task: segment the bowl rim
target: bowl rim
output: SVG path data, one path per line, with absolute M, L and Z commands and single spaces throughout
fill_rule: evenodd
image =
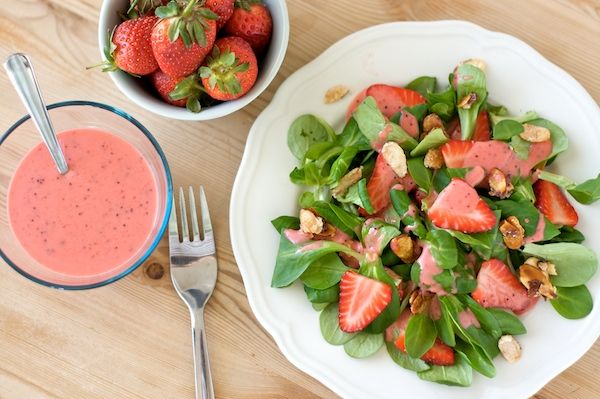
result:
M 286 54 L 289 42 L 290 27 L 289 16 L 286 0 L 277 0 L 275 1 L 281 8 L 282 13 L 281 26 L 281 43 L 274 57 L 271 71 L 260 84 L 256 83 L 252 89 L 256 89 L 237 99 L 232 100 L 209 107 L 197 113 L 191 112 L 184 108 L 178 107 L 165 103 L 158 107 L 149 102 L 149 97 L 154 98 L 150 93 L 139 93 L 126 87 L 125 80 L 133 77 L 120 70 L 107 72 L 115 85 L 130 101 L 148 111 L 166 118 L 191 121 L 204 121 L 216 119 L 229 115 L 245 107 L 262 94 L 270 85 L 279 72 Z M 99 49 L 102 60 L 106 59 L 104 48 L 114 27 L 108 25 L 109 14 L 114 11 L 113 2 L 109 0 L 103 0 L 98 17 L 98 37 Z
M 97 102 L 84 100 L 68 100 L 47 105 L 47 110 L 73 106 L 90 106 L 102 109 L 113 113 L 127 120 L 140 130 L 150 142 L 159 156 L 163 166 L 165 174 L 167 186 L 165 214 L 156 235 L 147 250 L 129 267 L 118 274 L 107 279 L 92 284 L 74 285 L 68 285 L 49 282 L 29 274 L 18 266 L 7 256 L 2 248 L 0 248 L 0 257 L 11 267 L 21 275 L 37 283 L 47 287 L 64 290 L 82 290 L 100 287 L 116 281 L 128 275 L 140 266 L 154 251 L 160 242 L 168 224 L 169 218 L 171 212 L 173 197 L 173 188 L 171 172 L 165 155 L 157 141 L 151 133 L 136 119 L 121 109 L 105 104 Z M 0 145 L 19 127 L 32 117 L 29 115 L 25 115 L 17 121 L 10 127 L 6 131 L 0 138 Z

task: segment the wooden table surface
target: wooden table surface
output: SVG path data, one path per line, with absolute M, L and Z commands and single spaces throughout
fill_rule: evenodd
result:
M 283 66 L 268 90 L 243 110 L 214 122 L 178 122 L 154 116 L 123 97 L 106 74 L 83 69 L 99 60 L 96 30 L 101 0 L 1 0 L 0 5 L 0 59 L 19 50 L 32 56 L 44 94 L 49 103 L 67 99 L 95 100 L 118 106 L 135 116 L 154 133 L 168 157 L 176 185 L 206 185 L 217 239 L 220 271 L 217 288 L 207 308 L 207 330 L 216 395 L 220 398 L 331 398 L 337 396 L 314 379 L 299 371 L 284 358 L 267 332 L 263 330 L 251 312 L 229 241 L 228 207 L 231 189 L 250 126 L 285 78 L 341 38 L 357 30 L 383 22 L 407 20 L 463 19 L 519 37 L 570 73 L 599 101 L 600 97 L 600 2 L 596 0 L 478 0 L 375 0 L 356 1 L 288 0 L 291 28 L 289 47 Z M 0 399 L 75 398 L 194 398 L 189 313 L 172 288 L 168 272 L 165 240 L 147 262 L 131 275 L 107 287 L 81 292 L 60 292 L 31 283 L 3 264 L 0 268 Z M 600 344 L 596 344 L 582 359 L 547 385 L 535 398 L 600 398 L 600 381 L 595 373 L 600 367 Z M 4 130 L 24 113 L 5 75 L 0 73 L 0 130 Z M 147 273 L 149 264 L 166 272 L 161 278 L 153 279 Z

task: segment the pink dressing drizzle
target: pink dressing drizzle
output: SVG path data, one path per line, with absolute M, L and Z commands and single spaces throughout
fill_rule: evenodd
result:
M 448 293 L 443 288 L 434 278 L 434 276 L 439 274 L 443 271 L 437 264 L 431 253 L 429 244 L 425 244 L 423 247 L 422 252 L 417 261 L 421 267 L 420 276 L 420 282 L 424 289 L 426 289 L 438 295 L 447 295 Z
M 525 236 L 524 242 L 525 244 L 530 243 L 541 241 L 544 239 L 545 223 L 545 219 L 544 215 L 540 212 L 538 222 L 536 226 L 536 229 L 533 235 L 526 237 Z
M 468 308 L 461 311 L 458 316 L 459 316 L 459 321 L 462 327 L 466 329 L 467 328 L 473 326 L 479 328 L 480 324 L 478 320 L 470 309 L 469 310 Z

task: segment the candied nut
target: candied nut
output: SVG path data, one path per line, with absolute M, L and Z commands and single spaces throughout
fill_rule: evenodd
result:
M 543 262 L 540 261 L 537 265 L 538 268 L 549 275 L 557 275 L 556 269 L 554 264 L 550 262 L 545 261 Z
M 412 314 L 428 313 L 430 305 L 434 295 L 428 291 L 418 290 L 414 290 L 409 299 L 410 310 Z
M 407 163 L 405 154 L 403 150 L 398 143 L 391 141 L 387 141 L 383 146 L 381 152 L 385 161 L 394 171 L 400 178 L 405 177 L 407 173 Z
M 324 223 L 324 224 L 323 228 L 321 232 L 317 234 L 314 234 L 313 239 L 320 240 L 329 239 L 335 235 L 337 231 L 337 230 L 334 226 L 328 223 Z
M 444 165 L 444 159 L 441 150 L 438 148 L 429 149 L 424 158 L 424 166 L 431 169 L 441 169 Z
M 518 341 L 511 335 L 502 335 L 498 341 L 498 347 L 502 355 L 508 362 L 513 363 L 517 361 L 521 358 L 521 347 Z
M 350 90 L 346 87 L 342 85 L 336 85 L 327 90 L 324 96 L 324 103 L 326 104 L 330 104 L 338 101 L 344 97 L 349 91 Z
M 523 245 L 524 241 L 525 232 L 518 219 L 514 216 L 510 216 L 500 223 L 499 229 L 503 237 L 503 240 L 506 246 L 510 249 L 518 249 Z
M 355 168 L 350 171 L 340 179 L 336 187 L 331 190 L 332 195 L 335 197 L 344 196 L 348 190 L 351 186 L 359 181 L 362 177 L 362 171 L 363 167 L 361 166 L 356 168 Z
M 531 265 L 537 267 L 538 264 L 540 260 L 538 258 L 534 257 L 530 257 L 526 259 L 524 263 L 525 264 Z
M 469 93 L 460 100 L 457 105 L 458 108 L 466 109 L 470 109 L 473 103 L 477 102 L 477 94 L 475 93 Z
M 520 137 L 524 140 L 532 143 L 536 143 L 546 141 L 551 138 L 551 134 L 548 128 L 526 123 L 523 125 L 524 131 L 520 133 Z
M 444 129 L 444 125 L 441 119 L 437 114 L 433 113 L 431 113 L 424 118 L 423 123 L 423 133 L 427 133 L 436 128 L 439 128 Z
M 322 218 L 316 215 L 311 211 L 307 209 L 300 209 L 300 230 L 305 233 L 314 234 L 318 234 L 323 231 L 324 223 Z
M 473 59 L 468 59 L 462 62 L 462 64 L 469 64 L 474 66 L 482 70 L 483 71 L 485 71 L 486 67 L 486 65 L 484 61 L 480 59 L 472 58 Z
M 548 273 L 543 271 L 539 267 L 528 264 L 523 264 L 519 269 L 519 278 L 521 282 L 528 290 L 528 295 L 534 297 L 542 296 L 547 299 L 554 299 L 557 295 L 556 289 L 550 281 Z
M 488 181 L 490 189 L 489 194 L 496 197 L 503 199 L 508 198 L 513 192 L 514 188 L 511 182 L 501 170 L 497 168 L 492 168 L 488 175 Z
M 405 263 L 411 263 L 414 259 L 414 243 L 411 237 L 407 234 L 401 234 L 391 240 L 390 245 L 393 252 Z

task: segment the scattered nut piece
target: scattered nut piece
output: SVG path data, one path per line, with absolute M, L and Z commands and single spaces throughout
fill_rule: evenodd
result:
M 384 159 L 399 177 L 405 177 L 407 173 L 407 163 L 405 154 L 402 148 L 395 142 L 389 141 L 384 144 L 382 148 L 381 153 Z
M 477 101 L 477 94 L 475 93 L 469 93 L 469 94 L 465 96 L 458 102 L 457 107 L 459 108 L 466 109 L 470 109 L 473 103 Z
M 322 218 L 316 215 L 311 211 L 307 209 L 301 209 L 299 214 L 300 218 L 300 228 L 302 232 L 310 234 L 320 234 L 323 230 L 324 223 Z
M 441 169 L 444 165 L 444 159 L 441 150 L 438 148 L 429 149 L 424 158 L 424 166 L 431 169 Z
M 550 140 L 551 136 L 549 129 L 531 124 L 525 123 L 523 125 L 524 131 L 519 135 L 522 139 L 531 143 L 536 143 L 545 141 Z
M 340 179 L 336 187 L 331 190 L 333 196 L 337 198 L 337 197 L 345 195 L 348 190 L 351 186 L 359 181 L 362 177 L 362 166 L 355 168 L 350 171 Z
M 427 291 L 419 290 L 414 290 L 409 298 L 410 311 L 414 314 L 428 313 L 431 302 L 434 296 L 435 295 Z
M 523 264 L 519 269 L 519 278 L 521 282 L 528 290 L 528 295 L 534 297 L 542 296 L 547 299 L 554 299 L 557 295 L 556 289 L 550 281 L 548 273 L 543 271 L 538 267 L 527 264 Z
M 407 234 L 401 234 L 391 240 L 390 245 L 393 252 L 405 263 L 411 263 L 414 259 L 414 243 L 411 237 Z
M 346 87 L 342 85 L 336 85 L 327 90 L 324 97 L 324 103 L 326 104 L 330 104 L 338 101 L 344 97 L 349 91 L 350 90 Z
M 423 133 L 428 133 L 432 130 L 436 128 L 439 128 L 444 129 L 444 125 L 441 119 L 437 114 L 433 113 L 431 113 L 424 118 L 423 123 Z
M 474 66 L 482 70 L 483 71 L 485 71 L 486 67 L 486 65 L 484 61 L 480 59 L 479 59 L 471 58 L 473 59 L 469 59 L 462 62 L 462 64 L 469 64 Z
M 526 259 L 524 263 L 525 264 L 531 265 L 537 267 L 538 264 L 540 260 L 538 258 L 534 257 L 530 257 Z
M 513 363 L 517 361 L 521 358 L 521 347 L 518 341 L 511 335 L 502 335 L 498 341 L 498 347 L 502 355 L 508 362 Z
M 330 224 L 325 222 L 323 228 L 321 232 L 313 235 L 313 239 L 318 240 L 324 240 L 329 239 L 335 235 L 337 231 L 337 230 L 334 226 Z
M 510 216 L 500 223 L 499 229 L 503 237 L 503 240 L 506 246 L 510 249 L 518 249 L 523 245 L 524 241 L 525 232 L 518 219 L 514 216 Z
M 544 261 L 546 262 L 539 262 L 537 265 L 538 268 L 549 275 L 557 275 L 556 269 L 554 264 L 550 262 Z
M 506 176 L 500 169 L 496 168 L 492 168 L 488 175 L 488 181 L 490 189 L 489 194 L 496 197 L 503 199 L 507 198 L 513 193 L 514 187 L 510 181 Z

